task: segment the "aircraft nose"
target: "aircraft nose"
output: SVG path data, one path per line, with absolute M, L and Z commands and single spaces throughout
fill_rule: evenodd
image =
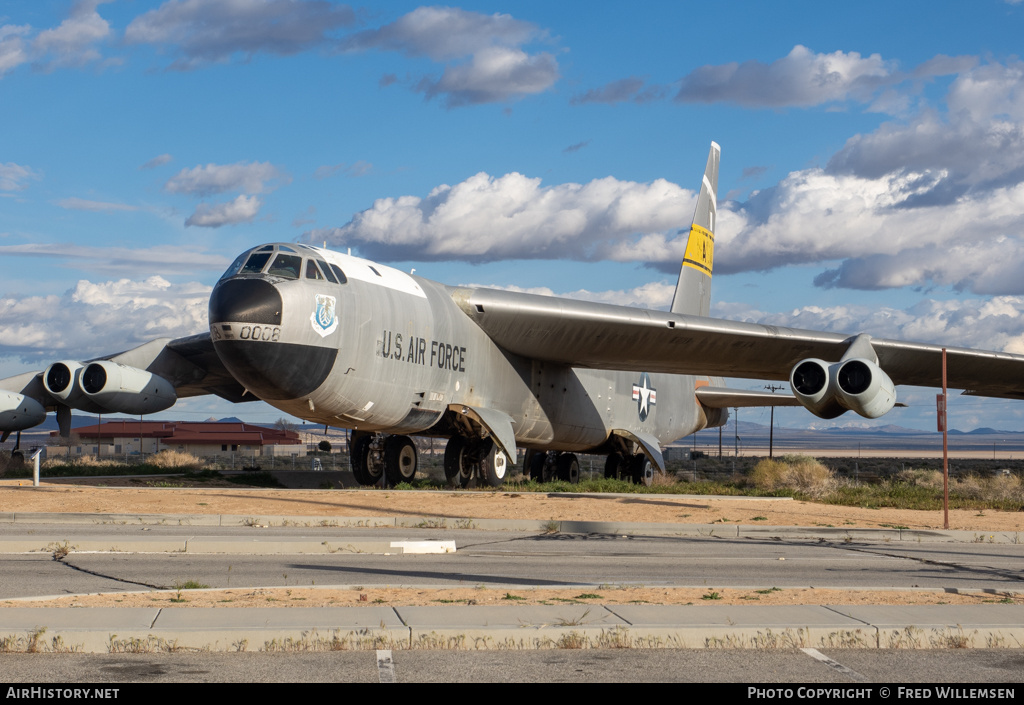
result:
M 310 344 L 304 337 L 321 341 L 321 337 L 312 335 L 308 314 L 290 329 L 283 325 L 282 296 L 273 283 L 257 278 L 240 278 L 221 281 L 210 296 L 209 317 L 216 353 L 232 377 L 250 392 L 265 400 L 295 400 L 304 398 L 320 387 L 331 373 L 338 351 L 335 346 Z
M 219 283 L 212 293 L 209 304 L 209 323 L 233 322 L 271 325 L 280 325 L 282 320 L 282 298 L 276 287 L 264 279 L 248 278 L 246 279 L 230 279 Z

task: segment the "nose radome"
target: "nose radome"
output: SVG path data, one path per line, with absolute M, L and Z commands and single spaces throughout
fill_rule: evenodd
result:
M 212 330 L 215 325 L 219 332 L 214 338 L 215 351 L 229 373 L 252 394 L 265 400 L 302 400 L 320 387 L 329 376 L 338 353 L 335 346 L 304 344 L 297 332 L 293 335 L 282 329 L 282 297 L 274 285 L 264 280 L 255 278 L 240 278 L 221 281 L 212 293 L 209 305 L 209 319 Z M 224 335 L 223 329 L 237 328 L 234 335 Z M 260 336 L 253 334 L 262 327 Z M 309 325 L 307 312 L 304 325 Z M 225 324 L 247 324 L 239 326 Z
M 258 324 L 280 325 L 282 320 L 282 298 L 276 287 L 268 281 L 255 279 L 234 279 L 223 281 L 216 286 L 211 296 L 209 304 L 209 320 L 211 324 L 223 322 L 234 322 Z

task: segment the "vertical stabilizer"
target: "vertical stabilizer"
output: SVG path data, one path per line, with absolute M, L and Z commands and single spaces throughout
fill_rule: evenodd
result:
M 714 235 L 717 218 L 717 206 L 716 199 L 720 154 L 720 146 L 712 141 L 701 187 L 670 312 L 705 316 L 709 315 L 714 247 Z

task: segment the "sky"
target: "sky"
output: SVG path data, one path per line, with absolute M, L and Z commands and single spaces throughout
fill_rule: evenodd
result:
M 61 2 L 7 0 L 0 13 L 0 377 L 127 349 L 155 337 L 204 332 L 208 293 L 237 254 L 261 242 L 298 241 L 340 249 L 450 284 L 491 286 L 654 308 L 669 307 L 710 141 L 722 145 L 712 315 L 737 320 L 1024 353 L 1024 62 L 1017 54 L 1024 31 L 1024 2 L 1017 0 L 867 2 L 823 5 L 816 2 L 468 2 L 444 7 L 404 2 L 353 4 L 308 0 L 129 0 Z M 934 430 L 934 389 L 900 389 L 902 408 L 873 423 L 851 414 L 824 423 L 801 409 L 778 410 L 775 423 L 796 428 L 888 424 Z M 1024 430 L 1024 404 L 1000 400 L 952 399 L 950 427 Z M 180 402 L 170 413 L 185 420 L 237 414 L 252 422 L 272 422 L 282 414 L 262 404 L 237 406 L 202 397 Z M 768 410 L 749 410 L 743 420 L 766 423 Z M 764 382 L 731 379 L 734 386 L 759 389 Z

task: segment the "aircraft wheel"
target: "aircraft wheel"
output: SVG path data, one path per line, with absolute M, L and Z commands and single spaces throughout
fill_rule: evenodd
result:
M 11 459 L 14 464 L 20 464 L 24 463 L 24 453 L 18 450 L 16 450 L 11 453 Z
M 509 466 L 508 458 L 504 452 L 498 448 L 497 444 L 492 441 L 490 443 L 490 448 L 486 453 L 482 454 L 480 465 L 481 475 L 488 486 L 494 487 L 498 487 L 502 485 L 505 479 Z
M 624 454 L 620 452 L 611 452 L 607 457 L 603 476 L 607 479 L 620 479 L 620 475 L 625 480 L 625 472 L 627 464 Z
M 466 487 L 472 478 L 473 470 L 467 440 L 461 436 L 451 436 L 446 446 L 444 456 L 444 463 L 445 475 L 449 485 L 455 487 Z
M 630 468 L 632 472 L 632 480 L 634 484 L 642 484 L 650 487 L 653 483 L 653 476 L 654 470 L 652 464 L 645 454 L 639 453 L 633 456 L 630 463 Z
M 546 452 L 531 449 L 526 452 L 524 460 L 524 475 L 528 475 L 530 479 L 539 483 L 543 481 L 544 466 L 546 458 Z
M 567 481 L 572 484 L 578 484 L 580 477 L 580 470 L 577 455 L 570 453 L 563 453 L 558 455 L 557 464 L 557 476 L 559 480 Z
M 389 436 L 386 440 L 384 446 L 384 470 L 389 484 L 393 486 L 403 482 L 411 482 L 414 478 L 417 468 L 417 450 L 412 440 L 406 436 Z
M 361 485 L 372 485 L 374 481 L 370 476 L 368 469 L 368 459 L 370 448 L 373 438 L 373 434 L 362 434 L 353 437 L 350 448 L 350 463 L 353 474 L 357 483 Z

